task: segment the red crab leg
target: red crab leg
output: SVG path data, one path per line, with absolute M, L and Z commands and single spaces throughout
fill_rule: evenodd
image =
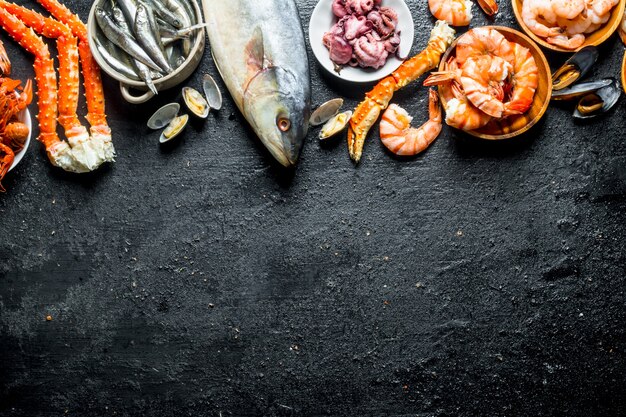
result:
M 104 96 L 99 66 L 92 55 L 89 46 L 87 28 L 77 15 L 73 14 L 69 9 L 56 0 L 37 0 L 40 4 L 54 16 L 59 21 L 69 26 L 74 36 L 79 39 L 79 52 L 84 80 L 85 94 L 88 110 L 87 119 L 91 126 L 92 137 L 96 135 L 106 136 L 106 140 L 110 140 L 111 132 L 109 127 L 106 121 Z
M 38 100 L 39 112 L 37 116 L 39 123 L 40 134 L 38 139 L 43 143 L 53 164 L 56 160 L 51 156 L 56 146 L 65 144 L 57 137 L 56 129 L 57 101 L 57 81 L 52 60 L 47 45 L 31 30 L 18 19 L 0 7 L 0 24 L 9 35 L 30 53 L 35 56 L 34 68 L 38 89 Z
M 0 7 L 12 14 L 37 33 L 46 37 L 57 39 L 59 67 L 59 79 L 58 102 L 59 121 L 65 130 L 66 135 L 71 144 L 78 140 L 87 140 L 89 135 L 85 127 L 81 125 L 76 113 L 78 104 L 79 94 L 79 57 L 77 40 L 67 26 L 51 18 L 46 17 L 31 10 L 15 4 L 0 0 Z

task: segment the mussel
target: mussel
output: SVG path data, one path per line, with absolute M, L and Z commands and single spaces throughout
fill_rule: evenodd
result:
M 208 73 L 203 76 L 203 89 L 207 100 L 210 107 L 215 110 L 220 110 L 222 106 L 223 101 L 221 92 L 215 81 Z
M 607 112 L 616 104 L 621 94 L 621 90 L 620 87 L 614 78 L 613 82 L 607 86 L 599 89 L 582 97 L 579 101 L 573 115 L 575 118 L 582 119 L 586 119 L 594 117 Z
M 198 91 L 194 89 L 186 86 L 183 90 L 183 96 L 185 104 L 194 115 L 200 118 L 204 118 L 208 117 L 210 109 L 209 105 L 207 101 Z
M 155 112 L 147 122 L 147 126 L 151 129 L 157 130 L 166 127 L 177 115 L 180 109 L 180 105 L 177 103 L 171 103 L 162 107 Z
M 188 122 L 189 117 L 186 113 L 182 115 L 174 118 L 167 127 L 162 133 L 159 140 L 161 144 L 168 142 L 176 137 L 183 131 L 186 126 Z
M 608 86 L 616 82 L 614 78 L 607 78 L 594 81 L 577 84 L 568 88 L 556 91 L 553 91 L 551 98 L 553 100 L 566 100 L 577 99 L 586 95 L 592 93 Z
M 336 116 L 344 102 L 343 98 L 337 98 L 326 102 L 318 107 L 313 113 L 310 118 L 310 124 L 313 126 L 318 126 L 323 124 L 329 121 L 332 117 Z
M 319 136 L 321 140 L 325 140 L 331 137 L 344 130 L 352 116 L 353 112 L 351 111 L 345 111 L 347 112 L 340 113 L 336 115 L 326 122 L 322 128 Z
M 566 61 L 567 62 L 552 75 L 553 90 L 561 90 L 568 87 L 585 76 L 595 63 L 597 61 L 599 54 L 596 47 L 591 45 L 583 48 Z

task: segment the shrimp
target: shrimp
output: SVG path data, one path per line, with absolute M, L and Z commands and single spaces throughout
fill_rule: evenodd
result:
M 424 151 L 439 135 L 442 129 L 442 115 L 438 95 L 434 89 L 429 89 L 429 120 L 418 128 L 411 127 L 411 121 L 414 119 L 403 109 L 395 104 L 391 104 L 383 114 L 380 124 L 380 138 L 385 147 L 395 154 L 403 156 L 412 156 Z
M 585 0 L 552 0 L 551 2 L 552 10 L 557 17 L 561 17 L 567 19 L 573 19 L 577 17 L 582 14 L 585 9 L 586 5 Z
M 626 44 L 626 13 L 625 13 L 623 18 L 622 19 L 618 32 L 621 39 L 625 46 Z
M 472 18 L 472 4 L 471 0 L 428 0 L 429 10 L 436 19 L 445 21 L 452 26 L 465 26 L 469 25 Z
M 504 116 L 524 114 L 531 106 L 533 101 L 538 84 L 538 68 L 530 50 L 514 42 L 515 60 L 513 64 L 511 81 L 512 89 L 510 101 L 505 102 Z
M 467 98 L 462 87 L 457 80 L 462 75 L 455 57 L 450 57 L 444 65 L 444 71 L 434 72 L 424 81 L 424 86 L 439 85 L 440 92 L 443 98 L 444 109 L 446 113 L 446 124 L 455 128 L 466 131 L 470 131 L 478 129 L 488 124 L 493 118 L 475 107 Z
M 591 20 L 588 18 L 586 13 L 580 15 L 573 19 L 568 19 L 560 17 L 557 20 L 558 26 L 562 28 L 564 32 L 563 34 L 571 37 L 578 34 L 582 34 L 587 32 L 592 24 Z
M 464 90 L 470 102 L 482 111 L 493 117 L 501 118 L 505 109 L 503 101 L 505 97 L 503 83 L 508 77 L 512 69 L 512 65 L 500 57 L 482 56 L 468 58 L 462 68 L 462 73 L 460 80 Z
M 537 35 L 544 38 L 557 36 L 563 31 L 558 27 L 549 27 L 542 23 L 541 19 L 547 23 L 552 25 L 557 23 L 557 17 L 552 8 L 552 4 L 548 1 L 544 0 L 524 0 L 522 10 L 522 19 L 528 28 Z
M 583 44 L 586 39 L 585 34 L 576 34 L 570 37 L 564 34 L 548 37 L 545 39 L 549 43 L 560 47 L 566 49 L 574 50 L 579 48 Z
M 456 60 L 461 68 L 467 59 L 472 57 L 476 57 L 484 55 L 500 57 L 510 62 L 514 59 L 511 43 L 498 31 L 490 28 L 481 27 L 472 29 L 458 39 L 456 50 Z

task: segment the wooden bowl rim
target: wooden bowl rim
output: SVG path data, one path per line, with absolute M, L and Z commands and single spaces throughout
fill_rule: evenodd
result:
M 626 50 L 622 61 L 621 72 L 621 78 L 622 88 L 626 94 Z
M 475 130 L 471 131 L 462 131 L 472 136 L 487 140 L 503 140 L 512 138 L 520 135 L 526 132 L 541 120 L 548 108 L 552 92 L 551 70 L 545 54 L 533 40 L 518 30 L 502 26 L 485 26 L 485 28 L 494 29 L 506 35 L 517 37 L 525 41 L 528 45 L 522 45 L 529 48 L 534 58 L 540 60 L 543 64 L 546 71 L 544 79 L 547 84 L 547 95 L 538 114 L 523 127 L 513 132 L 499 135 L 492 135 L 479 132 Z M 439 66 L 439 71 L 443 71 L 445 63 L 456 47 L 458 41 L 463 35 L 455 39 L 451 45 L 442 57 Z M 440 100 L 443 104 L 445 100 L 440 88 L 438 88 Z M 541 73 L 538 76 L 538 83 L 542 82 Z
M 597 46 L 603 43 L 613 35 L 620 25 L 626 4 L 626 0 L 619 0 L 619 2 L 612 12 L 610 20 L 603 26 L 594 33 L 603 32 L 600 37 L 592 41 L 586 40 L 579 48 L 572 50 L 559 47 L 551 44 L 533 33 L 526 25 L 521 17 L 521 11 L 517 4 L 524 0 L 511 0 L 514 14 L 518 24 L 526 34 L 538 44 L 545 48 L 556 52 L 567 53 L 574 53 L 585 47 L 590 45 Z

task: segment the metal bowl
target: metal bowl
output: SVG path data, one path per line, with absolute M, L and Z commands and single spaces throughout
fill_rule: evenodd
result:
M 104 36 L 98 27 L 95 17 L 95 9 L 106 0 L 96 0 L 93 4 L 90 12 L 87 24 L 90 48 L 95 59 L 105 73 L 120 82 L 120 89 L 125 100 L 133 104 L 141 104 L 151 99 L 155 95 L 148 88 L 144 82 L 131 79 L 121 74 L 112 68 L 102 56 L 99 52 L 94 41 L 94 37 Z M 154 81 L 154 84 L 158 91 L 162 91 L 177 86 L 189 77 L 196 69 L 200 64 L 205 48 L 205 30 L 198 30 L 194 36 L 192 49 L 188 57 L 183 64 L 170 74 Z M 203 19 L 201 9 L 195 0 L 189 0 L 193 7 L 196 15 L 196 23 L 202 23 Z M 131 88 L 145 93 L 139 96 L 132 95 L 130 91 Z

